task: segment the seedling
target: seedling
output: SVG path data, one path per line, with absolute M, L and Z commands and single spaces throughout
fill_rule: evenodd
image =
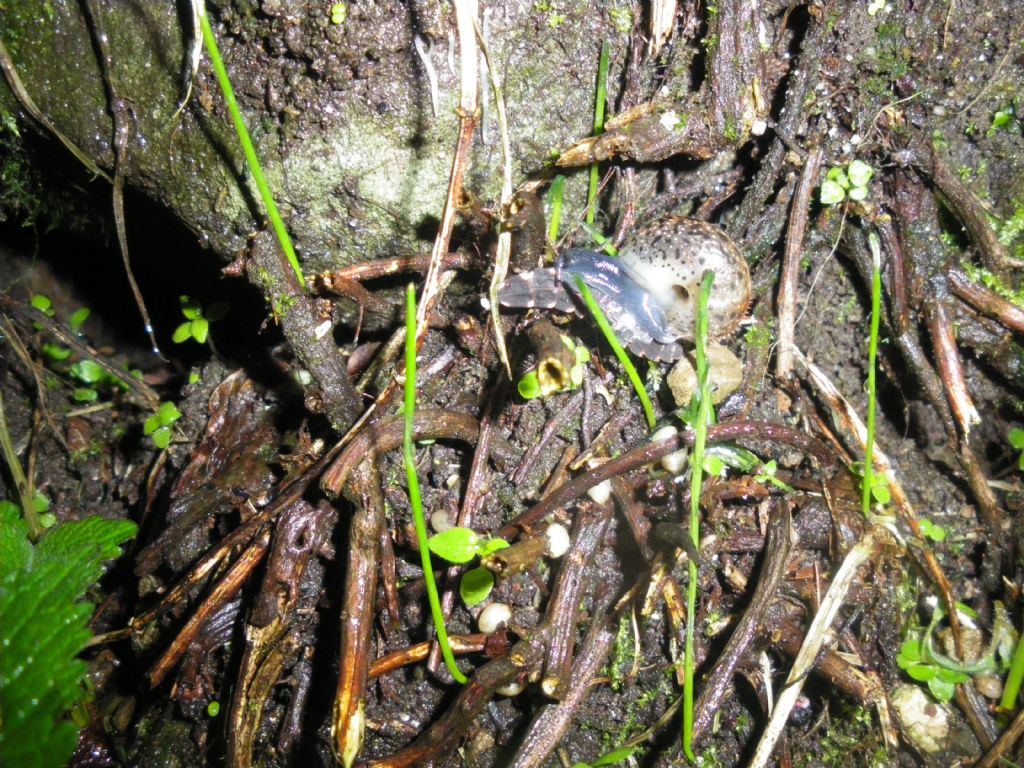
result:
M 335 3 L 331 6 L 330 13 L 330 20 L 332 25 L 343 25 L 347 19 L 348 8 L 346 3 Z
M 509 542 L 499 538 L 482 538 L 472 529 L 461 527 L 454 527 L 429 538 L 428 544 L 430 551 L 450 562 L 458 564 L 468 563 L 477 557 L 483 558 L 509 546 Z M 495 583 L 494 575 L 485 568 L 477 567 L 463 574 L 460 584 L 460 595 L 466 605 L 471 607 L 484 601 L 492 590 Z
M 592 762 L 578 762 L 574 764 L 572 768 L 602 768 L 619 764 L 627 759 L 635 753 L 638 747 L 629 747 L 614 750 L 600 757 Z
M 182 415 L 173 402 L 162 402 L 156 413 L 148 418 L 144 424 L 144 434 L 150 436 L 155 446 L 162 450 L 169 445 L 173 434 L 172 425 L 180 419 Z
M 764 483 L 769 483 L 779 489 L 788 492 L 793 492 L 794 488 L 776 477 L 777 467 L 777 463 L 774 459 L 763 464 L 759 473 L 754 478 L 757 482 Z
M 187 295 L 180 296 L 181 311 L 185 318 L 185 322 L 181 323 L 175 330 L 172 337 L 173 343 L 183 343 L 190 338 L 201 344 L 206 343 L 209 335 L 209 324 L 223 318 L 227 313 L 229 306 L 224 302 L 214 302 L 209 307 L 204 315 L 203 306 Z
M 1017 428 L 1012 428 L 1008 434 L 1008 440 L 1011 446 L 1019 453 L 1017 461 L 1018 469 L 1024 472 L 1024 430 Z
M 837 166 L 829 170 L 820 190 L 820 199 L 822 204 L 830 206 L 839 204 L 845 200 L 860 202 L 866 199 L 868 195 L 868 185 L 874 173 L 873 167 L 860 160 L 854 160 L 845 168 Z

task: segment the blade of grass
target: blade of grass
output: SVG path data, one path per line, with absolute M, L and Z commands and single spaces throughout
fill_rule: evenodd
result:
M 562 207 L 564 192 L 567 181 L 566 177 L 558 174 L 552 183 L 547 197 L 549 209 L 548 222 L 548 239 L 551 244 L 556 243 L 559 235 Z
M 876 363 L 880 317 L 881 273 L 879 240 L 875 232 L 870 232 L 868 240 L 872 256 L 872 283 L 868 370 L 867 374 L 868 408 L 866 418 L 866 438 L 864 472 L 862 488 L 862 512 L 866 518 L 869 514 L 874 483 L 873 450 L 875 431 L 876 391 Z
M 578 274 L 575 279 L 583 300 L 628 376 L 641 402 L 649 427 L 653 429 L 656 420 L 651 402 L 641 379 L 632 362 L 615 335 L 603 312 L 585 283 Z
M 199 17 L 203 38 L 237 133 L 245 158 L 282 249 L 295 273 L 301 287 L 306 290 L 306 282 L 292 243 L 264 175 L 254 147 L 238 106 L 228 74 L 221 58 L 217 44 L 205 10 L 205 3 L 198 3 Z
M 428 542 L 428 537 L 416 471 L 413 444 L 415 399 L 416 395 L 416 297 L 414 284 L 407 286 L 406 344 L 405 349 L 404 426 L 403 454 L 415 527 L 429 602 L 438 640 L 446 666 L 456 681 L 464 684 L 469 681 L 458 668 L 447 635 L 444 616 L 433 573 Z
M 695 344 L 696 371 L 698 382 L 698 406 L 697 419 L 694 425 L 695 438 L 691 462 L 690 503 L 690 536 L 695 551 L 699 552 L 700 534 L 700 499 L 702 483 L 703 463 L 707 429 L 711 413 L 711 400 L 706 353 L 709 326 L 708 304 L 715 273 L 709 270 L 704 272 L 700 288 L 696 323 Z M 696 619 L 696 599 L 698 572 L 696 560 L 691 556 L 688 563 L 689 577 L 687 596 L 687 622 L 685 644 L 684 669 L 685 682 L 683 707 L 684 713 L 683 742 L 684 751 L 690 762 L 695 759 L 692 747 L 695 661 L 694 638 Z
M 607 79 L 609 68 L 609 47 L 606 40 L 602 45 L 599 61 L 599 66 L 597 82 L 593 135 L 598 135 L 603 132 L 607 94 Z M 590 169 L 586 222 L 593 225 L 596 214 L 596 201 L 599 183 L 599 169 L 598 162 L 593 162 Z

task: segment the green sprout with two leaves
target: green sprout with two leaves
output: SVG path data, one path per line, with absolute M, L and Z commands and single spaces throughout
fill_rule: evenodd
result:
M 183 415 L 173 402 L 168 401 L 160 404 L 156 413 L 147 418 L 144 424 L 144 434 L 150 437 L 156 447 L 162 450 L 168 447 L 173 436 L 173 426 Z
M 200 344 L 204 344 L 208 341 L 210 324 L 224 317 L 228 313 L 229 305 L 224 302 L 214 302 L 205 311 L 201 304 L 189 296 L 183 294 L 180 298 L 181 311 L 185 319 L 175 330 L 172 336 L 174 343 L 180 344 L 190 339 L 194 340 Z
M 452 563 L 465 564 L 478 557 L 482 559 L 493 553 L 509 547 L 509 542 L 500 538 L 484 538 L 471 529 L 463 527 L 454 527 L 429 537 L 428 545 L 431 552 Z M 495 582 L 494 574 L 481 566 L 465 571 L 460 582 L 460 596 L 466 605 L 472 607 L 484 601 L 493 589 Z

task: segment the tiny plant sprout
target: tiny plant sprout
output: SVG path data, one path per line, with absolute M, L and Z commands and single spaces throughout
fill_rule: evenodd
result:
M 481 612 L 477 620 L 478 627 L 480 631 L 486 634 L 492 634 L 508 623 L 512 616 L 512 609 L 508 604 L 495 602 L 485 607 Z
M 348 9 L 346 3 L 333 3 L 330 9 L 330 16 L 331 24 L 336 25 L 343 25 L 347 19 L 347 13 Z
M 546 556 L 553 558 L 558 558 L 564 555 L 568 549 L 570 544 L 570 538 L 569 533 L 565 526 L 559 523 L 553 523 L 545 530 L 546 546 Z
M 680 474 L 686 466 L 687 460 L 687 452 L 684 448 L 670 454 L 662 458 L 661 463 L 665 470 L 674 475 Z M 652 441 L 662 441 L 674 438 L 678 433 L 676 427 L 670 425 L 661 428 L 654 432 L 652 436 Z
M 144 434 L 150 436 L 155 446 L 162 450 L 169 445 L 173 433 L 172 426 L 182 415 L 173 402 L 162 402 L 156 413 L 148 418 L 144 424 Z

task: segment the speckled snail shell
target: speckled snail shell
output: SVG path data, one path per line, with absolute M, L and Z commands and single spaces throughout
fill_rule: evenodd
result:
M 521 274 L 508 279 L 498 295 L 502 304 L 511 307 L 539 307 L 575 311 L 572 295 L 577 293 L 576 276 L 583 277 L 622 342 L 635 353 L 656 360 L 675 360 L 683 355 L 679 340 L 693 341 L 695 329 L 695 314 L 701 276 L 706 269 L 714 270 L 715 276 L 709 303 L 709 335 L 714 340 L 732 333 L 743 318 L 751 297 L 751 284 L 748 266 L 737 246 L 721 229 L 705 222 L 682 217 L 666 217 L 642 228 L 624 246 L 617 258 L 585 250 L 571 249 L 560 255 L 554 267 Z

